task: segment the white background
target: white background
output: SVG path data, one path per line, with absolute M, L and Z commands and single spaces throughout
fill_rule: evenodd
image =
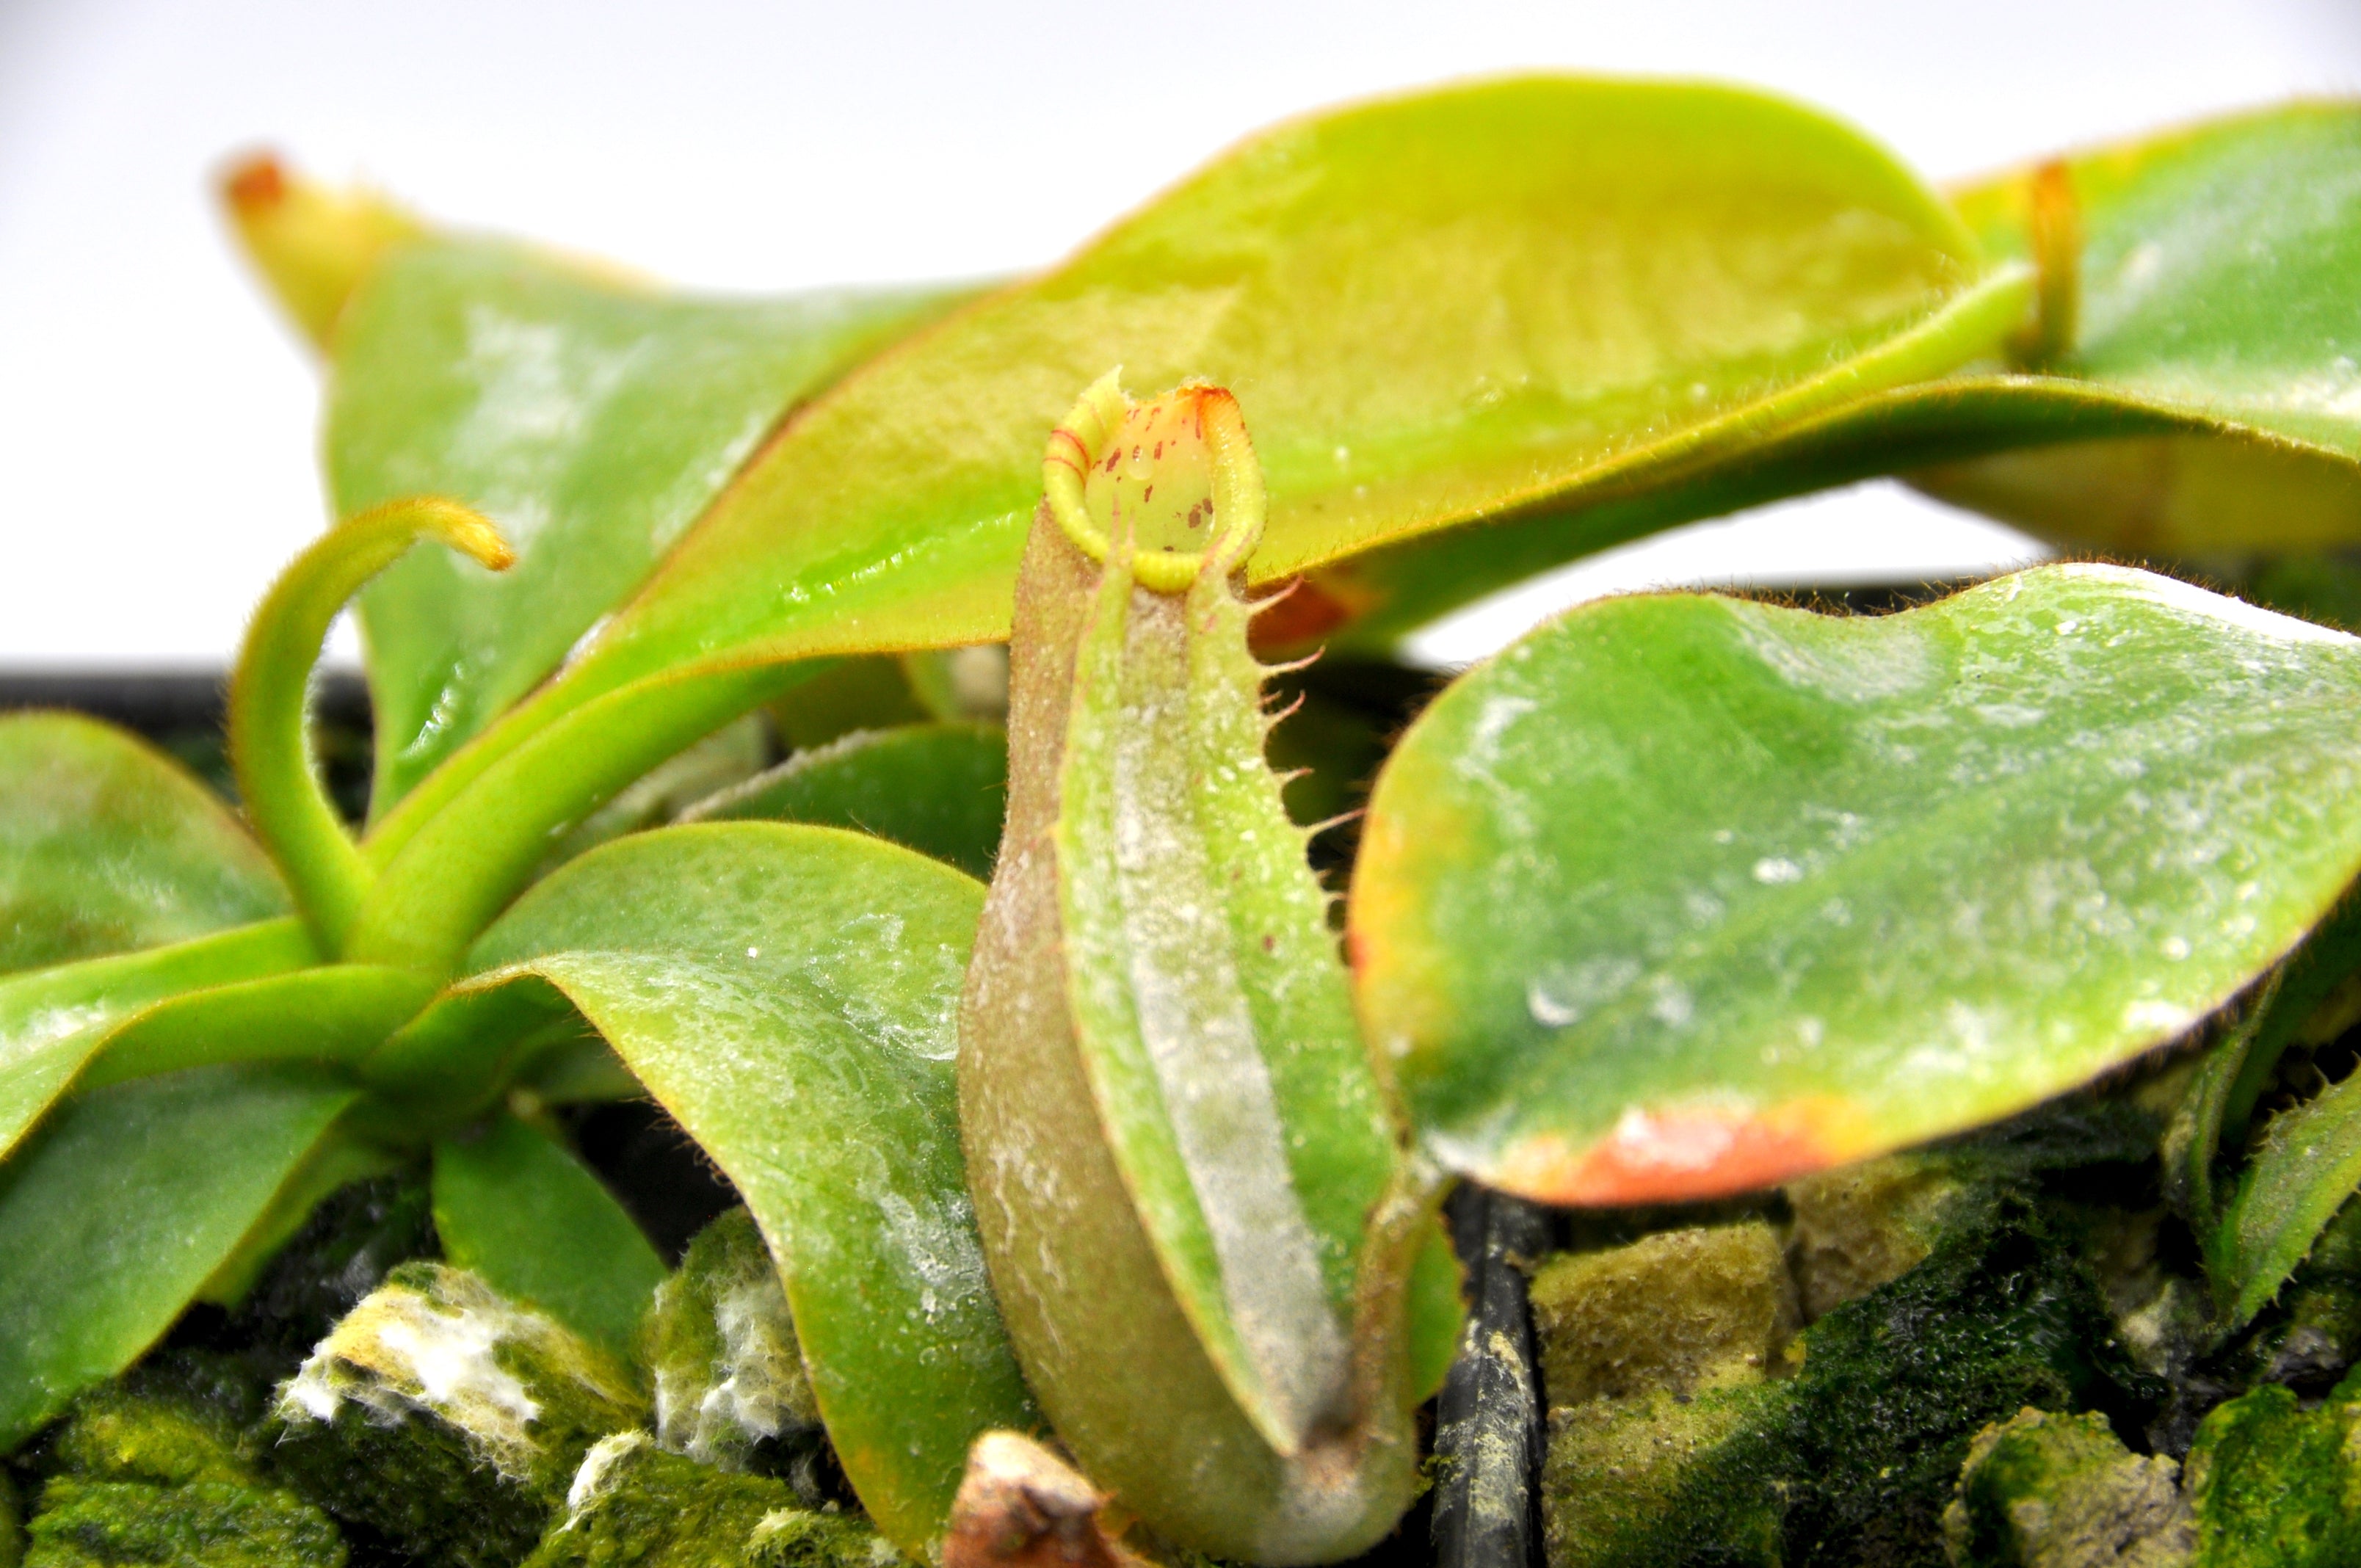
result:
M 1277 117 L 1347 96 L 1467 74 L 1535 66 L 1717 77 L 1772 85 L 1851 117 L 1938 179 L 2219 108 L 2361 87 L 2361 5 L 2352 0 L 1995 0 L 1922 5 L 1874 0 L 1306 4 L 785 3 L 439 0 L 0 0 L 0 667 L 219 663 L 271 572 L 321 524 L 313 367 L 241 271 L 210 210 L 210 173 L 228 153 L 268 145 L 317 174 L 367 178 L 436 218 L 525 233 L 699 286 L 752 290 L 1002 271 L 1046 263 L 1237 136 Z M 1854 579 L 1941 575 L 2023 553 L 2022 540 L 1876 485 L 1642 545 L 1429 641 L 1436 657 L 1465 657 L 1568 594 L 1664 578 Z

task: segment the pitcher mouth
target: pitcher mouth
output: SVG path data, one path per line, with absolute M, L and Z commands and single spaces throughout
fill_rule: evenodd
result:
M 1045 496 L 1063 533 L 1093 562 L 1127 565 L 1137 585 L 1161 594 L 1183 592 L 1211 563 L 1224 576 L 1237 568 L 1260 539 L 1267 510 L 1262 478 L 1236 399 L 1225 389 L 1202 381 L 1186 382 L 1142 404 L 1122 391 L 1119 367 L 1093 385 L 1050 436 L 1042 464 Z M 1144 444 L 1159 427 L 1174 433 L 1176 441 Z M 1161 506 L 1153 499 L 1159 484 L 1168 491 Z

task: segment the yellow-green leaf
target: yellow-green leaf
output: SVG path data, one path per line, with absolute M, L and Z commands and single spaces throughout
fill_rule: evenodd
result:
M 1240 397 L 1269 477 L 1270 525 L 1253 573 L 1265 579 L 1455 522 L 1594 492 L 1747 443 L 1819 407 L 1948 369 L 1993 345 L 2018 320 L 2029 293 L 2019 273 L 1991 274 L 1955 214 L 1877 148 L 1834 122 L 1768 96 L 1720 87 L 1538 77 L 1451 88 L 1330 112 L 1281 126 L 1225 155 L 1042 278 L 979 302 L 858 372 L 794 417 L 546 700 L 561 707 L 670 665 L 990 641 L 1006 635 L 1009 598 L 1044 437 L 1081 388 L 1119 363 L 1137 386 L 1210 377 Z

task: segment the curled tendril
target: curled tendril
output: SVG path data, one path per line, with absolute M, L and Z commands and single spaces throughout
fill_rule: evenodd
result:
M 309 680 L 329 626 L 353 594 L 423 537 L 436 539 L 497 572 L 513 564 L 513 554 L 490 521 L 458 502 L 434 496 L 395 500 L 344 521 L 312 544 L 279 576 L 254 616 L 240 654 L 229 698 L 230 756 L 248 818 L 278 863 L 317 940 L 332 954 L 338 950 L 373 877 L 324 789 L 311 751 L 306 720 Z

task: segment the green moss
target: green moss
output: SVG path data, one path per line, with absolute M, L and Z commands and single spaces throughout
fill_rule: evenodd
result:
M 1543 1474 L 1545 1552 L 1552 1568 L 1671 1568 L 1687 1562 L 1727 1568 L 1778 1568 L 1788 1485 L 1784 1465 L 1764 1464 L 1763 1439 L 1783 1422 L 1788 1386 L 1771 1383 L 1723 1387 L 1691 1398 L 1659 1390 L 1630 1400 L 1594 1400 L 1554 1411 Z
M 0 1469 L 0 1568 L 19 1568 L 25 1548 L 25 1541 L 21 1509 L 15 1484 L 5 1469 Z
M 2127 1450 L 2103 1418 L 2094 1412 L 2073 1416 L 2027 1409 L 1979 1433 L 1970 1448 L 1956 1498 L 1944 1512 L 1945 1543 L 1954 1568 L 2081 1568 L 2093 1563 L 2120 1568 L 2176 1568 L 2188 1562 L 2195 1544 L 2193 1521 L 2178 1488 L 2178 1465 L 2168 1457 L 2136 1457 Z
M 1934 1157 L 1904 1154 L 1850 1166 L 1790 1184 L 1784 1190 L 1791 1208 L 1790 1258 L 1803 1314 L 1807 1322 L 1910 1271 L 1928 1256 L 1943 1226 L 1975 1194 L 1947 1161 Z
M 68 1477 L 84 1482 L 118 1482 L 170 1486 L 202 1481 L 250 1485 L 264 1479 L 252 1428 L 266 1407 L 269 1387 L 254 1359 L 241 1354 L 177 1348 L 154 1354 L 124 1375 L 79 1396 L 63 1415 L 15 1457 L 29 1478 Z
M 192 1401 L 139 1393 L 122 1384 L 108 1384 L 84 1394 L 46 1438 L 32 1461 L 41 1473 L 68 1475 L 88 1480 L 174 1486 L 201 1481 L 246 1484 L 258 1478 L 243 1447 L 240 1425 L 222 1411 Z
M 1650 1399 L 1633 1427 L 1600 1431 L 1562 1422 L 1554 1432 L 1544 1506 L 1555 1568 L 1577 1563 L 1660 1568 L 1776 1560 L 1787 1568 L 1940 1562 L 1943 1515 L 1973 1434 L 2028 1406 L 2058 1411 L 2098 1408 L 2136 1425 L 2163 1396 L 2163 1386 L 2129 1365 L 2094 1285 L 2070 1245 L 2024 1200 L 2007 1196 L 1945 1230 L 1926 1260 L 1902 1277 L 1832 1310 L 1802 1336 L 1803 1368 L 1785 1381 L 1700 1393 L 1691 1406 Z M 1572 1520 L 1621 1508 L 1612 1541 L 1576 1548 Z M 1603 1486 L 1646 1497 L 1644 1508 L 1588 1496 Z M 1762 1519 L 1777 1517 L 1776 1557 L 1763 1558 Z M 1634 1481 L 1618 1478 L 1595 1462 L 1610 1448 Z
M 2317 1408 L 2305 1409 L 2290 1388 L 2268 1384 L 2213 1410 L 2200 1426 L 2187 1463 L 2187 1485 L 2197 1521 L 2202 1568 L 2348 1568 L 2361 1562 L 2361 1374 L 2355 1374 Z
M 749 1213 L 741 1208 L 721 1215 L 693 1240 L 676 1272 L 659 1288 L 642 1327 L 639 1354 L 653 1381 L 657 1439 L 662 1447 L 726 1469 L 747 1469 L 759 1445 L 804 1432 L 817 1439 L 819 1417 L 781 1284 L 769 1252 Z
M 843 1515 L 806 1509 L 785 1509 L 770 1515 L 758 1524 L 751 1536 L 747 1568 L 894 1568 L 904 1561 L 898 1552 L 864 1522 Z
M 2136 1431 L 2165 1397 L 2164 1385 L 2132 1366 L 2097 1289 L 2070 1245 L 2025 1201 L 2005 1196 L 1988 1215 L 1946 1233 L 1927 1261 L 1900 1278 L 1832 1311 L 1810 1331 L 1789 1436 L 1811 1485 L 1800 1488 L 1789 1518 L 1790 1563 L 1905 1561 L 1940 1541 L 1939 1520 L 1974 1432 L 2026 1407 L 2055 1410 L 2100 1409 Z
M 1543 1389 L 1552 1408 L 1661 1390 L 1678 1394 L 1763 1378 L 1773 1369 L 1795 1330 L 1795 1306 L 1779 1239 L 1768 1224 L 1752 1219 L 1737 1224 L 1663 1232 L 1621 1247 L 1557 1257 L 1536 1274 L 1529 1295 L 1541 1343 Z
M 154 1564 L 182 1568 L 344 1568 L 346 1548 L 328 1519 L 288 1492 L 223 1480 L 197 1480 L 177 1486 L 81 1479 L 63 1475 L 49 1482 L 31 1526 L 24 1568 L 96 1568 L 100 1565 Z
M 404 1265 L 340 1322 L 280 1394 L 275 1409 L 277 1467 L 291 1486 L 338 1519 L 360 1525 L 417 1558 L 458 1568 L 504 1568 L 530 1552 L 590 1446 L 603 1435 L 639 1425 L 645 1409 L 620 1366 L 552 1319 L 501 1299 L 473 1275 L 439 1265 Z
M 864 1522 L 849 1516 L 807 1511 L 785 1484 L 772 1478 L 722 1471 L 660 1449 L 642 1433 L 631 1432 L 604 1438 L 587 1456 L 570 1489 L 566 1512 L 528 1561 L 525 1568 L 598 1568 L 625 1564 L 657 1568 L 872 1568 L 899 1559 Z
M 20 1460 L 35 1474 L 48 1476 L 28 1534 L 27 1563 L 45 1568 L 90 1563 L 178 1563 L 198 1568 L 279 1563 L 295 1568 L 344 1563 L 346 1550 L 332 1521 L 293 1494 L 265 1484 L 248 1431 L 262 1405 L 263 1386 L 251 1363 L 240 1356 L 180 1350 L 155 1355 L 130 1374 L 83 1394 Z

